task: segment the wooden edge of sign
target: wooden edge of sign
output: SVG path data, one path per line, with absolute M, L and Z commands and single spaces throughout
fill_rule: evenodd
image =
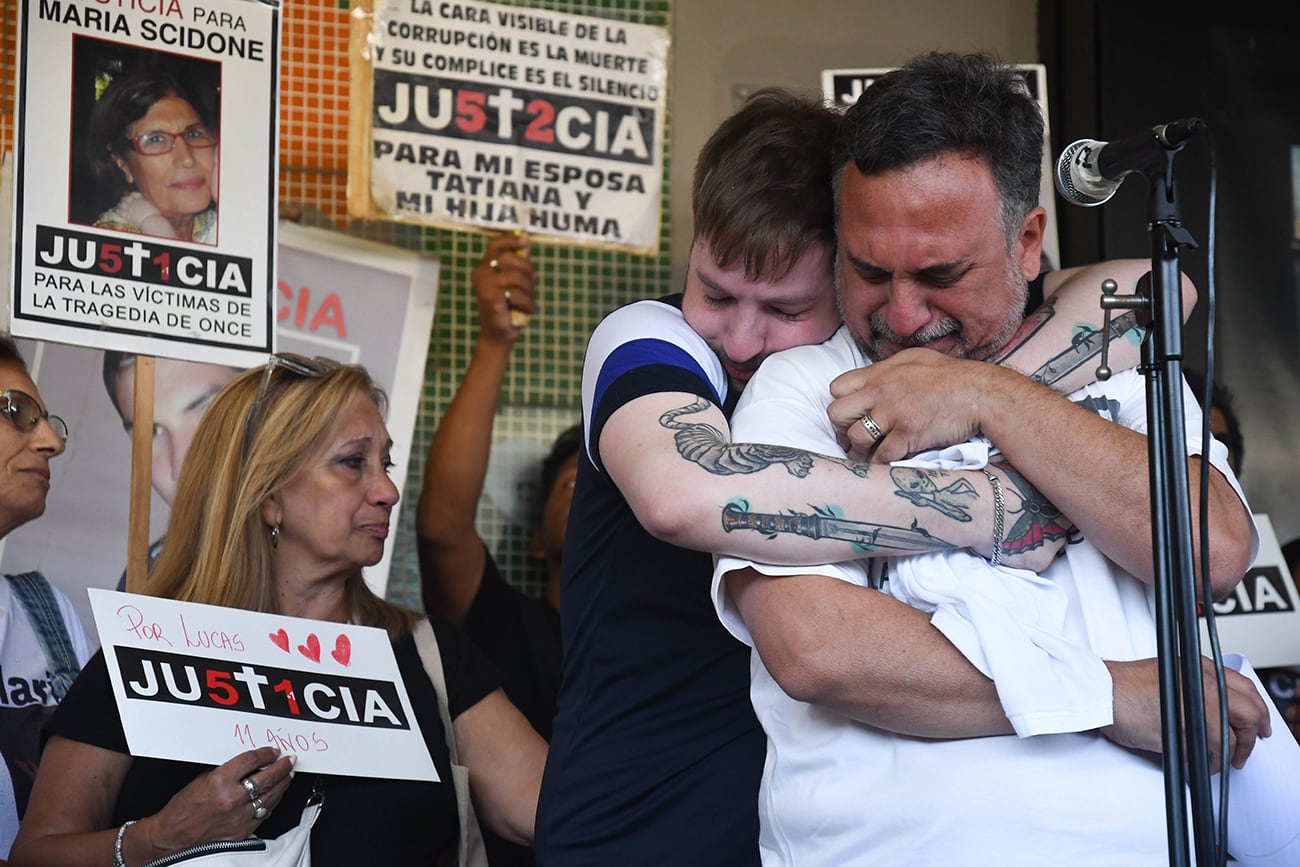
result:
M 370 190 L 371 182 L 371 146 L 373 111 L 373 80 L 372 39 L 374 10 L 374 0 L 354 0 L 350 13 L 349 63 L 350 75 L 348 146 L 347 206 L 349 216 L 363 219 L 375 216 Z
M 154 403 L 155 357 L 137 354 L 133 365 L 134 389 L 132 424 L 132 456 L 128 527 L 126 591 L 136 593 L 143 592 L 148 578 L 148 556 L 149 546 Z

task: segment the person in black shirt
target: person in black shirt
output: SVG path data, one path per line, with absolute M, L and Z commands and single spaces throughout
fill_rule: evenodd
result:
M 311 773 L 305 758 L 294 775 L 294 757 L 267 746 L 241 752 L 216 767 L 130 755 L 102 652 L 92 659 L 47 727 L 47 741 L 26 817 L 12 851 L 11 863 L 68 865 L 139 864 L 200 844 L 258 836 L 274 839 L 294 829 L 314 788 L 324 791 L 324 807 L 310 834 L 311 862 L 319 867 L 358 863 L 427 866 L 458 847 L 461 819 L 437 693 L 416 646 L 421 616 L 376 596 L 361 571 L 382 559 L 398 491 L 390 476 L 392 442 L 382 417 L 386 398 L 363 367 L 283 354 L 239 376 L 216 396 L 200 424 L 180 477 L 166 544 L 150 577 L 149 593 L 160 597 L 385 630 L 439 779 L 438 783 Z M 531 842 L 545 745 L 498 687 L 496 671 L 454 626 L 436 621 L 434 628 L 459 764 L 469 768 L 475 807 L 487 826 L 519 843 Z
M 560 564 L 581 439 L 580 429 L 576 425 L 559 434 L 542 464 L 539 491 L 542 502 L 529 542 L 529 554 L 544 564 L 547 580 L 544 597 L 530 596 L 504 578 L 475 525 L 476 509 L 483 491 L 499 397 L 515 342 L 536 308 L 534 269 L 527 236 L 506 232 L 491 239 L 472 275 L 480 326 L 476 345 L 459 387 L 440 422 L 427 456 L 417 511 L 417 536 L 423 601 L 427 611 L 459 625 L 504 675 L 503 690 L 542 738 L 550 740 L 561 671 L 561 639 L 558 609 Z M 534 864 L 532 850 L 511 844 L 488 832 L 483 836 L 493 866 Z

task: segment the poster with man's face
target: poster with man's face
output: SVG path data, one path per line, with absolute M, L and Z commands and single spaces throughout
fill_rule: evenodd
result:
M 437 282 L 437 262 L 404 251 L 337 233 L 285 223 L 279 228 L 279 273 L 274 300 L 279 350 L 364 365 L 389 395 L 387 426 L 394 442 L 392 478 L 401 486 L 406 476 L 432 324 Z M 66 451 L 51 462 L 52 481 L 45 514 L 0 540 L 0 572 L 39 570 L 71 597 L 85 618 L 90 617 L 85 587 L 117 588 L 126 564 L 131 460 L 130 422 L 134 403 L 134 356 L 82 346 L 19 340 L 48 410 L 63 417 L 71 430 Z M 240 367 L 160 358 L 155 360 L 155 397 L 151 466 L 150 541 L 164 543 L 167 520 L 183 458 L 204 411 L 222 386 L 240 372 Z M 383 595 L 391 556 L 391 541 L 382 562 L 366 571 L 368 583 Z M 393 511 L 391 528 L 396 529 L 401 501 Z

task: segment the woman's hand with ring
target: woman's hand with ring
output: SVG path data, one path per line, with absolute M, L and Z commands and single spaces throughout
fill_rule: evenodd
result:
M 240 840 L 252 835 L 261 822 L 280 802 L 292 781 L 294 756 L 280 754 L 272 748 L 266 747 L 242 753 L 195 779 L 173 797 L 161 811 L 138 822 L 134 834 L 146 841 L 159 856 L 202 843 L 224 840 Z
M 242 779 L 241 783 L 245 790 L 250 800 L 255 803 L 259 800 L 260 791 L 251 776 Z

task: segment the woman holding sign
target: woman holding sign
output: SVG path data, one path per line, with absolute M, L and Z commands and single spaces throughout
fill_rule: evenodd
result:
M 432 783 L 294 772 L 295 757 L 267 747 L 240 753 L 216 768 L 129 755 L 102 652 L 93 658 L 47 729 L 51 734 L 12 860 L 16 865 L 145 865 L 153 859 L 211 841 L 301 834 L 300 817 L 316 791 L 324 804 L 310 833 L 311 864 L 429 865 L 456 847 L 466 812 L 458 809 L 449 749 L 438 705 L 445 699 L 460 763 L 468 767 L 474 804 L 487 826 L 514 841 L 530 843 L 545 745 L 498 687 L 498 676 L 454 627 L 434 624 L 445 689 L 440 693 L 430 680 L 418 636 L 426 633 L 417 614 L 379 599 L 366 585 L 361 569 L 381 560 L 398 491 L 388 475 L 391 443 L 382 416 L 386 398 L 362 367 L 282 354 L 233 380 L 214 400 L 197 432 L 182 470 L 165 546 L 151 577 L 148 593 L 175 599 L 385 629 L 391 639 L 399 671 L 441 782 Z

